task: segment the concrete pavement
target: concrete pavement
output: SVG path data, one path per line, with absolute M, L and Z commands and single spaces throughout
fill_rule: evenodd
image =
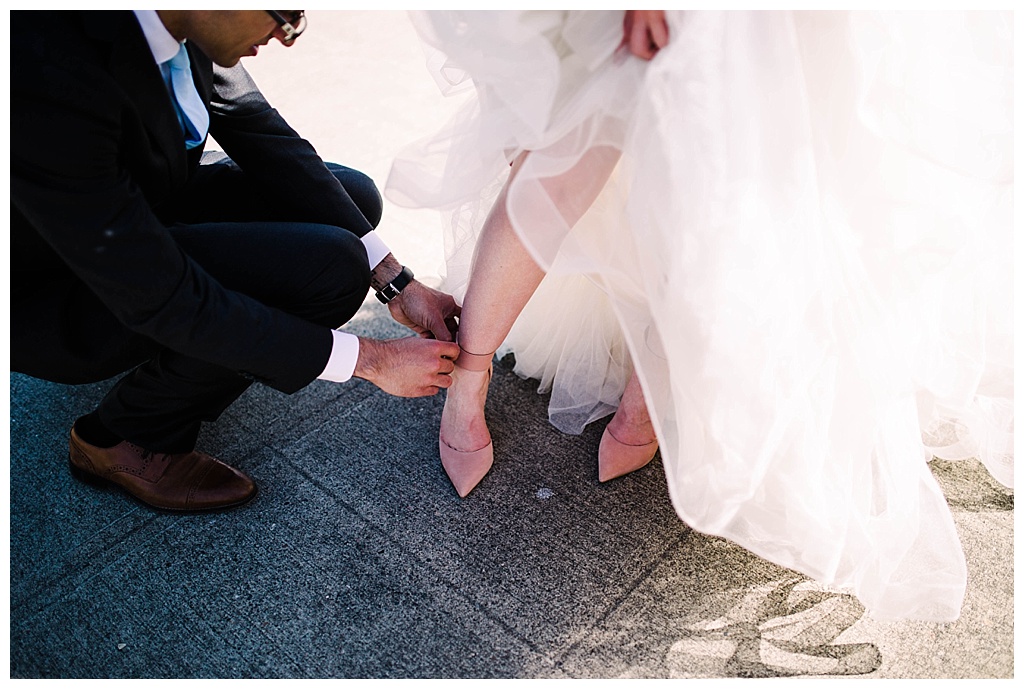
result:
M 866 617 L 858 601 L 760 559 L 729 542 L 694 532 L 679 521 L 670 505 L 660 462 L 609 484 L 598 484 L 595 459 L 603 422 L 579 436 L 562 435 L 546 422 L 546 400 L 505 361 L 496 367 L 487 409 L 497 454 L 493 471 L 467 499 L 459 500 L 439 465 L 436 442 L 443 396 L 411 400 L 392 398 L 362 380 L 342 385 L 317 382 L 290 397 L 256 385 L 203 433 L 200 446 L 252 475 L 262 490 L 249 506 L 215 515 L 176 516 L 153 512 L 123 495 L 82 485 L 68 475 L 66 432 L 75 418 L 93 408 L 109 384 L 69 387 L 10 374 L 10 675 L 14 678 L 150 678 L 499 677 L 524 678 L 847 676 L 890 678 L 1013 678 L 1013 497 L 974 462 L 932 464 L 948 498 L 966 551 L 970 580 L 962 617 L 954 624 L 880 623 Z M 270 100 L 325 158 L 367 171 L 383 186 L 391 158 L 402 145 L 434 130 L 452 112 L 425 71 L 417 40 L 402 13 L 310 11 L 310 30 L 290 49 L 272 46 L 245 63 Z M 437 216 L 387 206 L 380 232 L 398 256 L 421 276 L 436 279 L 442 260 Z M 363 335 L 392 338 L 407 334 L 372 297 L 347 330 Z

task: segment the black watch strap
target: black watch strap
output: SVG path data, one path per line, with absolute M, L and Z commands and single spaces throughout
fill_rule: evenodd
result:
M 413 272 L 407 267 L 403 266 L 402 271 L 388 284 L 380 290 L 376 292 L 376 297 L 381 303 L 386 304 L 396 298 L 408 285 L 413 280 L 414 276 Z

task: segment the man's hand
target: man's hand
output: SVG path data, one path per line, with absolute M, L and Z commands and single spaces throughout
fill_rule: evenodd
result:
M 390 340 L 377 340 L 360 337 L 358 358 L 353 375 L 369 381 L 388 394 L 404 397 L 434 396 L 440 388 L 448 388 L 452 381 L 450 374 L 454 369 L 454 360 L 460 351 L 456 343 L 410 337 Z
M 624 31 L 622 45 L 626 45 L 632 54 L 646 60 L 652 59 L 662 47 L 668 44 L 669 33 L 663 10 L 627 10 L 624 19 Z
M 454 342 L 458 326 L 456 319 L 461 314 L 461 309 L 450 295 L 435 290 L 413 279 L 397 298 L 388 303 L 388 307 L 394 320 L 416 332 L 422 338 L 432 338 L 445 342 Z

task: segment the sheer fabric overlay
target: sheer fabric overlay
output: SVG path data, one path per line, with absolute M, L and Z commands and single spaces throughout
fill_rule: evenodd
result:
M 530 151 L 506 198 L 518 236 L 547 275 L 502 348 L 515 353 L 517 374 L 538 379 L 554 426 L 570 434 L 613 412 L 635 365 L 654 421 L 673 506 L 691 528 L 729 539 L 771 561 L 857 595 L 875 618 L 957 619 L 966 586 L 966 564 L 949 509 L 926 461 L 978 457 L 1005 486 L 1013 481 L 1012 233 L 1012 17 L 1003 13 L 669 12 L 670 43 L 649 63 L 622 50 L 622 12 L 437 12 L 414 14 L 432 73 L 445 92 L 472 91 L 461 113 L 438 135 L 412 146 L 396 160 L 385 192 L 395 204 L 439 209 L 445 218 L 446 289 L 462 300 L 477 236 L 516 155 Z M 574 228 L 564 221 L 566 198 L 595 184 L 601 194 Z

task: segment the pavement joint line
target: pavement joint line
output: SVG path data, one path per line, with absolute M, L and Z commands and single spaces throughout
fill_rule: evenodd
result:
M 82 569 L 75 569 L 69 564 L 62 566 L 51 575 L 38 582 L 33 590 L 20 595 L 26 602 L 15 605 L 11 599 L 11 613 L 19 611 L 27 605 L 27 601 L 44 602 L 43 606 L 33 611 L 33 615 L 37 615 L 53 607 L 61 604 L 66 598 L 83 589 L 87 584 L 98 579 L 115 564 L 123 561 L 125 557 L 138 550 L 138 546 L 133 546 L 115 560 L 107 562 L 91 574 L 84 573 Z M 103 543 L 99 539 L 99 533 L 109 530 L 117 523 L 126 519 L 133 514 L 145 514 L 145 510 L 140 505 L 118 518 L 63 555 L 62 560 L 69 562 L 74 561 L 74 553 L 89 553 L 97 548 L 87 548 L 88 544 L 95 544 L 102 550 L 110 553 L 110 548 L 103 548 Z M 162 515 L 154 513 L 146 518 L 143 523 L 130 529 L 128 535 L 140 534 L 146 530 L 146 526 L 158 520 Z M 75 582 L 71 590 L 50 600 L 46 592 L 63 590 L 56 583 L 66 581 Z M 154 540 L 161 534 L 177 525 L 173 519 L 162 529 L 148 538 L 147 542 Z M 115 539 L 118 544 L 125 545 L 125 535 Z M 101 561 L 94 558 L 89 558 L 90 562 Z
M 536 653 L 540 653 L 541 649 L 527 636 L 523 636 L 475 599 L 468 596 L 447 577 L 439 577 L 448 590 L 452 591 L 461 598 L 471 608 L 475 610 L 504 630 L 511 636 L 519 640 Z M 287 463 L 291 464 L 311 483 L 345 507 L 350 513 L 383 539 L 387 539 L 387 533 L 376 524 L 366 519 L 362 514 L 357 511 L 332 489 L 324 484 L 312 474 L 302 467 L 286 459 Z M 423 568 L 434 573 L 439 573 L 437 569 L 421 558 L 415 551 L 411 551 L 405 546 L 396 542 L 394 545 Z

